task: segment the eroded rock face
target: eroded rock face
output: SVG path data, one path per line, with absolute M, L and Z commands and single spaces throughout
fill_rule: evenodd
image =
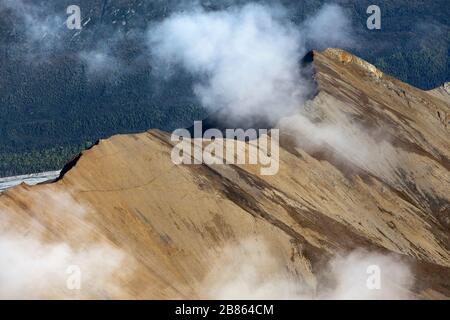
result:
M 326 49 L 323 53 L 325 55 L 333 58 L 344 64 L 351 64 L 373 75 L 377 78 L 381 78 L 383 76 L 383 72 L 379 70 L 373 65 L 362 59 L 349 53 L 344 50 L 335 48 Z
M 115 136 L 86 151 L 57 182 L 30 187 L 21 185 L 0 195 L 0 205 L 3 249 L 14 248 L 18 254 L 12 255 L 16 270 L 23 267 L 25 257 L 32 257 L 31 261 L 54 261 L 50 264 L 41 263 L 39 270 L 47 281 L 38 285 L 28 279 L 9 283 L 8 290 L 0 290 L 0 295 L 57 298 L 372 298 L 450 298 L 450 175 L 449 171 L 450 145 L 449 127 L 438 114 L 449 114 L 449 104 L 435 95 L 419 90 L 383 74 L 370 64 L 341 50 L 329 49 L 313 53 L 314 78 L 318 87 L 316 96 L 299 109 L 299 114 L 280 120 L 281 143 L 279 173 L 272 176 L 261 176 L 257 165 L 174 165 L 171 160 L 172 143 L 169 134 L 155 130 L 140 134 Z M 367 292 L 365 278 L 368 265 L 378 264 L 385 277 L 383 290 Z M 68 264 L 79 265 L 84 276 L 80 291 L 67 288 L 65 272 Z M 248 143 L 239 141 L 240 148 L 248 148 Z M 363 289 L 349 285 L 361 282 Z M 0 278 L 10 275 L 0 270 Z M 2 270 L 9 266 L 2 260 Z M 30 285 L 36 289 L 29 293 Z

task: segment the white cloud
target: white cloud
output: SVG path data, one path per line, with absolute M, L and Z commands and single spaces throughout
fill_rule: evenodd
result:
M 134 260 L 122 250 L 106 240 L 95 235 L 94 226 L 89 223 L 89 214 L 94 210 L 87 205 L 79 203 L 69 193 L 54 191 L 36 190 L 29 194 L 29 204 L 26 210 L 25 219 L 15 212 L 4 209 L 0 214 L 0 299 L 30 299 L 49 298 L 68 299 L 109 297 L 114 298 L 123 297 L 122 279 L 128 277 L 132 272 Z M 81 289 L 71 290 L 67 285 L 70 276 L 67 272 L 70 266 L 77 266 L 81 273 Z M 54 238 L 50 232 L 55 229 L 61 233 Z M 47 224 L 42 223 L 43 218 Z
M 265 120 L 275 121 L 281 117 L 292 113 L 300 108 L 313 89 L 311 83 L 303 77 L 300 65 L 301 58 L 306 54 L 305 40 L 310 38 L 311 29 L 328 34 L 317 39 L 322 45 L 328 42 L 336 45 L 349 34 L 341 34 L 342 28 L 346 31 L 350 24 L 340 8 L 327 6 L 300 28 L 290 21 L 285 10 L 281 7 L 255 4 L 251 3 L 244 6 L 235 6 L 223 11 L 205 11 L 200 8 L 185 12 L 175 13 L 148 30 L 148 44 L 155 61 L 155 66 L 166 72 L 163 66 L 180 66 L 199 79 L 194 86 L 195 92 L 203 106 L 235 122 L 246 122 L 261 118 Z M 332 31 L 324 32 L 329 25 L 324 23 L 328 16 L 336 20 Z
M 217 250 L 221 253 L 215 261 L 211 270 L 204 279 L 200 287 L 200 296 L 209 299 L 259 299 L 292 299 L 296 300 L 311 299 L 360 299 L 364 300 L 381 299 L 408 299 L 413 298 L 410 291 L 413 284 L 413 275 L 407 265 L 394 256 L 368 252 L 363 250 L 356 250 L 344 256 L 337 256 L 329 262 L 328 266 L 315 274 L 324 276 L 317 279 L 324 279 L 314 284 L 308 283 L 297 274 L 289 270 L 287 265 L 270 247 L 266 241 L 250 238 L 235 244 L 231 244 Z M 373 274 L 370 267 L 375 265 L 380 271 L 380 289 L 367 284 Z
M 355 34 L 352 28 L 351 22 L 346 11 L 343 8 L 336 4 L 325 4 L 317 14 L 307 19 L 302 24 L 302 28 L 309 42 L 315 49 L 320 50 L 331 47 L 337 47 L 341 48 L 352 47 L 356 45 Z

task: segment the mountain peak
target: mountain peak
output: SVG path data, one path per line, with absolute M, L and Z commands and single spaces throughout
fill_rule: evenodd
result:
M 321 53 L 326 56 L 336 60 L 344 64 L 350 64 L 356 66 L 369 73 L 374 75 L 375 77 L 380 78 L 383 76 L 383 72 L 376 68 L 375 66 L 364 60 L 342 49 L 336 48 L 328 48 Z

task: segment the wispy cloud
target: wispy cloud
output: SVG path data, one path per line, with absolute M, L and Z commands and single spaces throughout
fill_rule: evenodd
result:
M 0 216 L 0 284 L 0 299 L 37 299 L 41 298 L 58 299 L 98 298 L 107 295 L 107 297 L 124 297 L 124 290 L 122 280 L 131 274 L 134 260 L 122 250 L 106 240 L 95 236 L 94 227 L 89 223 L 88 218 L 93 209 L 89 205 L 79 203 L 69 193 L 52 190 L 36 190 L 29 194 L 29 202 L 26 211 L 28 216 L 21 219 L 9 209 L 2 209 Z M 67 284 L 71 273 L 70 266 L 75 266 L 80 272 L 80 288 L 72 288 Z M 49 234 L 50 230 L 40 222 L 42 218 L 53 226 L 49 227 L 59 229 L 65 236 L 53 238 Z
M 188 11 L 175 13 L 148 30 L 148 44 L 154 60 L 154 65 L 164 72 L 174 66 L 183 68 L 199 80 L 194 84 L 194 90 L 203 106 L 236 123 L 247 123 L 261 117 L 270 122 L 292 113 L 300 108 L 313 89 L 310 81 L 303 76 L 300 61 L 307 51 L 306 41 L 314 37 L 315 43 L 325 46 L 350 43 L 349 20 L 338 6 L 326 6 L 300 26 L 293 24 L 289 19 L 286 10 L 280 6 L 270 6 L 251 3 L 243 6 L 233 6 L 221 11 L 207 11 L 198 7 Z M 331 26 L 326 22 L 328 18 L 334 19 L 333 31 L 325 31 Z
M 214 262 L 210 272 L 205 277 L 200 287 L 200 296 L 209 299 L 297 299 L 301 300 L 306 299 L 360 299 L 364 300 L 383 299 L 407 299 L 414 298 L 410 290 L 413 285 L 414 279 L 409 267 L 395 256 L 373 253 L 362 250 L 356 250 L 345 255 L 335 257 L 321 270 L 316 271 L 316 277 L 320 274 L 324 276 L 309 281 L 290 269 L 271 247 L 268 242 L 262 239 L 248 238 L 236 244 L 231 244 L 215 249 L 220 252 L 219 256 Z M 380 282 L 372 285 L 370 276 L 374 276 L 371 270 L 375 266 L 380 272 Z

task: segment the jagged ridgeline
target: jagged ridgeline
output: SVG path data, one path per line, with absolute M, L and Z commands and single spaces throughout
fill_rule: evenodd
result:
M 143 36 L 149 25 L 170 15 L 173 11 L 185 9 L 176 1 L 79 0 L 83 29 L 79 31 L 65 28 L 66 9 L 73 1 L 0 0 L 0 176 L 6 176 L 59 169 L 81 150 L 98 140 L 116 133 L 138 132 L 149 128 L 172 129 L 191 125 L 194 119 L 201 119 L 207 116 L 194 95 L 192 88 L 192 78 L 182 72 L 166 81 L 162 81 L 160 75 L 155 76 Z M 431 89 L 449 80 L 448 58 L 449 42 L 449 6 L 447 0 L 429 1 L 425 7 L 423 1 L 407 0 L 384 0 L 377 3 L 382 11 L 382 29 L 369 31 L 366 27 L 366 10 L 372 1 L 337 1 L 348 13 L 353 25 L 355 36 L 360 40 L 352 51 L 386 72 L 419 88 Z M 318 10 L 326 1 L 285 1 L 281 4 L 287 9 L 292 22 L 299 24 Z M 226 8 L 237 1 L 205 1 L 204 10 L 217 10 Z M 102 64 L 101 68 L 91 61 Z M 247 1 L 238 1 L 241 5 Z

